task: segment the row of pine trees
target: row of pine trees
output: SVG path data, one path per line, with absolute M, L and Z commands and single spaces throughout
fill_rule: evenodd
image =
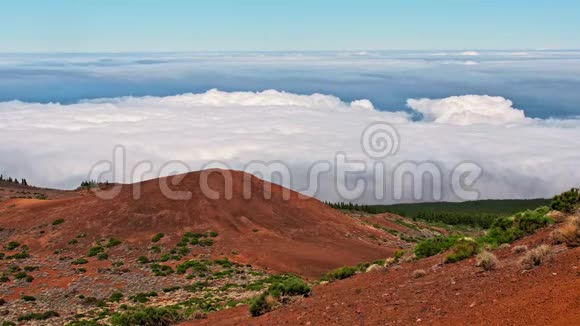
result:
M 0 182 L 6 182 L 11 183 L 25 185 L 23 186 L 28 186 L 28 184 L 27 180 L 23 178 L 19 180 L 20 179 L 10 177 L 6 178 L 2 175 L 0 173 Z

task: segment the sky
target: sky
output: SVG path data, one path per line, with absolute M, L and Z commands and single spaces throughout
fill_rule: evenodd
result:
M 2 2 L 0 13 L 0 52 L 99 52 L 168 51 L 236 51 L 347 50 L 439 49 L 580 49 L 580 39 L 576 33 L 580 28 L 580 2 L 573 0 L 404 0 L 362 0 L 356 1 L 334 0 L 295 0 L 291 1 L 269 0 L 214 0 L 210 1 L 162 0 L 50 0 L 10 0 Z

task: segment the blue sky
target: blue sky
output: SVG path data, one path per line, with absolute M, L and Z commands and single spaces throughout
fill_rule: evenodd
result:
M 270 0 L 215 0 L 209 1 L 161 0 L 82 0 L 10 0 L 3 1 L 0 13 L 0 52 L 120 52 L 143 51 L 244 51 L 398 49 L 497 49 L 580 48 L 580 2 L 576 0 L 387 0 L 366 0 L 352 1 L 330 0 L 294 0 L 290 1 Z

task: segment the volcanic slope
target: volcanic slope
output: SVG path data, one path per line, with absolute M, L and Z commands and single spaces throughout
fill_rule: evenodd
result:
M 580 247 L 568 248 L 563 245 L 553 246 L 551 260 L 529 270 L 523 270 L 520 261 L 525 254 L 513 252 L 516 246 L 526 246 L 531 249 L 552 242 L 550 234 L 556 227 L 550 227 L 514 243 L 511 248 L 501 248 L 493 251 L 499 260 L 498 268 L 487 272 L 476 266 L 475 258 L 470 258 L 454 264 L 443 264 L 445 254 L 398 265 L 388 269 L 359 274 L 347 279 L 314 287 L 312 295 L 258 317 L 251 317 L 246 306 L 225 310 L 209 315 L 208 319 L 182 323 L 185 325 L 390 325 L 580 325 Z M 418 270 L 425 271 L 417 275 Z
M 312 198 L 308 198 L 275 184 L 271 184 L 248 174 L 235 171 L 212 170 L 208 175 L 207 183 L 214 192 L 220 195 L 220 199 L 211 199 L 204 195 L 200 187 L 201 171 L 129 185 L 123 185 L 119 194 L 112 199 L 105 200 L 93 195 L 53 200 L 13 199 L 0 203 L 0 225 L 3 229 L 0 240 L 18 241 L 27 245 L 32 253 L 47 254 L 63 249 L 80 254 L 85 253 L 99 239 L 119 239 L 124 243 L 123 256 L 136 258 L 147 253 L 147 248 L 156 234 L 161 233 L 165 235 L 162 241 L 166 245 L 178 243 L 184 233 L 213 231 L 218 234 L 211 245 L 195 249 L 191 255 L 206 254 L 213 258 L 226 256 L 240 263 L 248 264 L 274 272 L 289 272 L 310 278 L 314 278 L 333 268 L 392 256 L 397 247 L 387 241 L 375 241 L 393 236 L 383 231 L 372 227 L 339 212 Z M 171 191 L 190 192 L 191 198 L 184 200 L 169 199 L 161 191 L 160 182 L 169 184 Z M 245 199 L 243 194 L 246 183 L 252 192 L 251 198 Z M 75 246 L 70 246 L 69 242 L 80 235 L 84 238 Z M 226 189 L 224 175 L 231 175 L 231 187 Z M 270 194 L 270 198 L 264 198 L 264 189 Z M 231 190 L 231 199 L 223 198 Z M 288 199 L 283 198 L 285 193 L 290 194 Z M 140 198 L 133 198 L 137 192 Z M 42 231 L 48 227 L 50 232 Z

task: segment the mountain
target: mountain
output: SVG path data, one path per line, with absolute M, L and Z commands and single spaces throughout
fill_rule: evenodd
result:
M 39 200 L 17 199 L 0 204 L 0 225 L 6 229 L 11 229 L 11 240 L 25 242 L 32 251 L 47 254 L 60 249 L 72 250 L 82 255 L 96 240 L 113 238 L 118 239 L 131 249 L 125 255 L 135 258 L 146 254 L 152 238 L 158 233 L 166 235 L 161 243 L 170 246 L 179 243 L 183 234 L 213 231 L 219 234 L 213 241 L 213 246 L 194 250 L 191 255 L 207 253 L 213 258 L 227 257 L 240 263 L 249 264 L 274 272 L 289 272 L 308 277 L 317 277 L 329 270 L 340 266 L 379 259 L 392 255 L 396 248 L 378 243 L 370 238 L 381 236 L 381 232 L 335 210 L 316 200 L 240 172 L 215 170 L 210 173 L 207 182 L 213 191 L 220 194 L 221 199 L 211 199 L 204 195 L 200 186 L 200 172 L 147 181 L 132 185 L 123 185 L 118 195 L 113 199 L 105 200 L 86 192 L 81 196 L 56 200 Z M 170 185 L 179 179 L 179 184 L 170 186 L 171 191 L 190 192 L 191 198 L 184 200 L 173 200 L 164 195 L 159 185 L 165 182 Z M 38 227 L 48 225 L 61 218 L 65 221 L 53 231 L 39 235 Z M 243 192 L 246 180 L 253 192 L 251 198 L 245 200 Z M 82 243 L 72 248 L 68 243 L 80 234 L 84 235 Z M 231 174 L 231 188 L 226 188 L 223 177 Z M 267 199 L 263 194 L 264 190 L 270 189 L 271 198 Z M 140 189 L 139 199 L 134 199 L 134 189 Z M 232 199 L 225 199 L 226 190 L 231 191 Z M 285 192 L 289 194 L 288 200 L 283 198 Z

